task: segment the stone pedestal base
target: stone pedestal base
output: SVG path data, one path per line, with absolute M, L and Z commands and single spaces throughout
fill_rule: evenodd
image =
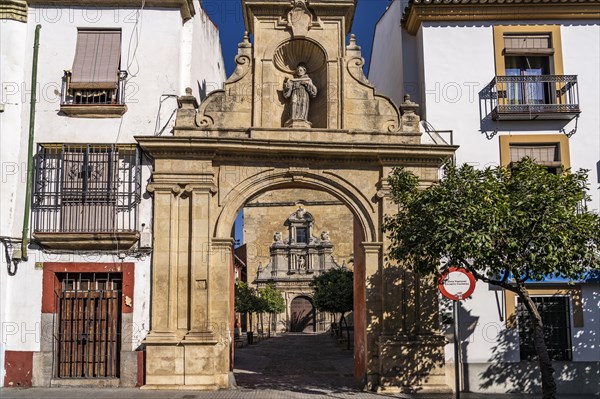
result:
M 146 341 L 146 384 L 142 389 L 168 389 L 211 390 L 226 389 L 230 386 L 229 359 L 229 348 L 225 343 L 188 342 L 184 340 L 174 344 L 158 344 Z
M 299 119 L 291 119 L 286 121 L 284 125 L 285 127 L 296 128 L 310 129 L 312 127 L 312 123 L 308 121 Z
M 451 389 L 446 383 L 444 363 L 444 349 L 445 341 L 442 335 L 437 335 L 400 336 L 380 337 L 380 365 L 381 369 L 379 391 L 387 393 L 396 393 L 400 392 L 407 393 L 416 392 L 439 393 L 452 393 Z

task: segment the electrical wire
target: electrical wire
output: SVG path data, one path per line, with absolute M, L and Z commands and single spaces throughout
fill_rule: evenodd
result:
M 130 38 L 128 46 L 128 53 L 127 58 L 126 69 L 128 73 L 128 80 L 132 78 L 136 77 L 140 70 L 138 61 L 136 56 L 140 41 L 141 37 L 142 27 L 142 23 L 143 11 L 145 7 L 146 0 L 142 0 L 141 8 L 136 12 L 136 19 Z M 136 72 L 134 73 L 130 71 L 135 62 L 136 66 Z M 135 35 L 135 45 L 133 49 L 133 54 L 131 50 L 134 37 Z

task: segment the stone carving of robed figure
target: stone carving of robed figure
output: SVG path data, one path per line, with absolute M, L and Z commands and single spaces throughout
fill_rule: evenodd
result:
M 285 126 L 292 127 L 305 127 L 310 128 L 311 124 L 308 120 L 308 115 L 310 99 L 316 97 L 317 93 L 317 89 L 310 78 L 307 74 L 307 67 L 303 62 L 297 66 L 294 78 L 290 79 L 286 78 L 284 82 L 284 89 L 283 94 L 284 98 L 289 99 L 291 103 L 290 118 L 285 124 Z

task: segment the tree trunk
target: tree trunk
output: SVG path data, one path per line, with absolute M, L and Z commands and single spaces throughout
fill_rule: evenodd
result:
M 548 352 L 546 344 L 544 340 L 544 328 L 542 319 L 537 307 L 530 297 L 527 291 L 524 287 L 519 287 L 518 295 L 522 299 L 524 304 L 528 311 L 531 321 L 534 334 L 534 344 L 539 363 L 542 376 L 542 383 L 543 399 L 556 399 L 556 393 L 557 389 L 554 377 L 554 369 L 550 358 Z
M 260 316 L 260 333 L 263 334 L 264 334 L 264 330 L 263 317 L 263 312 L 261 312 L 259 318 Z
M 340 337 L 344 336 L 343 335 L 343 332 L 341 331 L 342 327 L 342 320 L 346 326 L 347 336 L 347 348 L 349 351 L 350 347 L 350 337 L 349 328 L 348 324 L 344 315 L 344 313 L 342 313 L 342 315 L 340 319 Z
M 267 337 L 270 338 L 271 336 L 271 331 L 272 317 L 272 313 L 269 313 L 268 320 L 268 333 Z

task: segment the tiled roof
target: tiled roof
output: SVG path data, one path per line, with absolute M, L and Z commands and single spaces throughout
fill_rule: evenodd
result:
M 407 5 L 403 13 L 402 20 L 403 26 L 408 21 L 411 11 L 417 7 L 423 10 L 431 8 L 438 10 L 447 8 L 448 20 L 452 20 L 454 16 L 462 14 L 460 9 L 465 7 L 483 7 L 492 6 L 497 9 L 501 7 L 506 7 L 507 9 L 511 7 L 540 7 L 541 12 L 543 6 L 577 6 L 598 7 L 598 15 L 600 15 L 600 0 L 409 0 Z M 438 19 L 442 19 L 438 14 Z M 570 18 L 566 15 L 566 19 Z

